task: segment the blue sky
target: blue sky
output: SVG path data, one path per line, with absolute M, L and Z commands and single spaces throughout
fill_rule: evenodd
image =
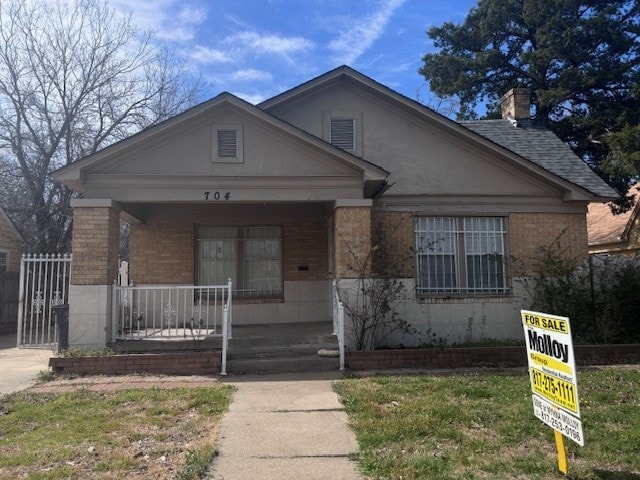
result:
M 431 98 L 425 80 L 417 73 L 423 53 L 435 50 L 425 32 L 431 25 L 440 25 L 446 21 L 462 22 L 472 6 L 476 4 L 474 0 L 284 0 L 110 0 L 110 4 L 122 11 L 130 11 L 139 28 L 152 28 L 158 40 L 170 44 L 183 56 L 190 68 L 199 73 L 212 85 L 211 96 L 226 90 L 253 103 L 257 103 L 345 63 L 410 98 L 429 104 Z

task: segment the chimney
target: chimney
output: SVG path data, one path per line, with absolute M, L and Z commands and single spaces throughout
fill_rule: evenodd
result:
M 531 123 L 530 100 L 530 93 L 528 88 L 513 88 L 500 98 L 501 109 L 501 114 L 502 118 L 523 123 Z

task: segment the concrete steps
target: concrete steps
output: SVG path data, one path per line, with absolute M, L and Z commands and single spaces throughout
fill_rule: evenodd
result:
M 330 322 L 320 322 L 316 323 L 303 323 L 239 326 L 233 326 L 233 337 L 229 340 L 227 362 L 227 371 L 232 374 L 271 373 L 326 371 L 337 370 L 339 366 L 339 358 L 324 358 L 317 355 L 318 350 L 338 350 L 337 338 L 331 334 L 332 326 Z M 172 338 L 125 341 L 119 341 L 113 347 L 121 353 L 158 353 L 221 350 L 221 338 L 208 338 L 200 340 Z
M 319 357 L 317 353 L 320 349 L 331 350 L 338 350 L 337 338 L 331 334 L 331 324 L 327 322 L 322 323 L 296 324 L 285 324 L 248 328 L 238 327 L 233 329 L 233 337 L 229 342 L 229 347 L 227 361 L 227 371 L 232 374 L 273 373 L 319 371 L 337 370 L 339 366 L 339 359 Z

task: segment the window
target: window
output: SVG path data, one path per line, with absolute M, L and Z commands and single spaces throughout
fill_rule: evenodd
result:
M 442 295 L 453 294 L 508 294 L 508 287 L 506 279 L 506 232 L 505 219 L 501 217 L 417 217 L 415 223 L 416 245 L 417 253 L 416 264 L 418 293 Z
M 0 251 L 0 273 L 5 273 L 8 269 L 8 253 L 6 252 Z
M 354 118 L 330 118 L 330 143 L 339 148 L 346 150 L 355 150 L 356 122 Z
M 281 296 L 283 292 L 282 265 L 282 229 L 278 226 L 252 226 L 236 227 L 200 226 L 198 237 L 198 284 L 203 285 L 224 285 L 231 277 L 235 293 L 240 296 Z
M 239 163 L 243 161 L 243 152 L 242 129 L 241 125 L 216 125 L 213 131 L 214 143 L 213 150 L 213 160 L 218 162 L 233 163 Z

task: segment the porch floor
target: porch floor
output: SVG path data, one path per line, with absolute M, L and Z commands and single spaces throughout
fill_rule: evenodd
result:
M 233 325 L 230 347 L 235 350 L 241 347 L 253 347 L 279 344 L 284 346 L 288 344 L 321 343 L 332 342 L 332 322 L 301 322 L 297 323 Z M 138 332 L 146 337 L 137 339 L 118 340 L 112 345 L 115 350 L 123 352 L 142 352 L 192 350 L 207 350 L 221 348 L 222 341 L 220 337 L 209 336 L 207 331 L 193 332 L 189 329 L 174 329 L 154 330 L 150 330 Z

